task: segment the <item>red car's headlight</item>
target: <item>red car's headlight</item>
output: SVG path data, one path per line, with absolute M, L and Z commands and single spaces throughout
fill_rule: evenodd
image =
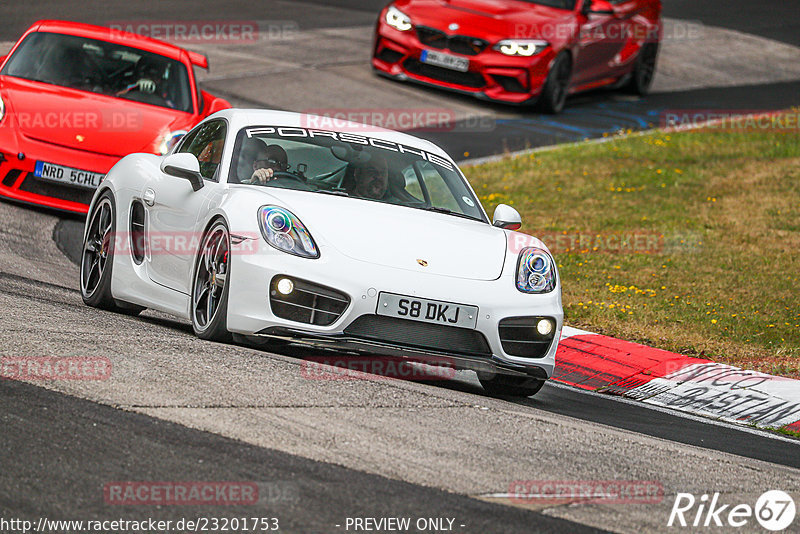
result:
M 546 49 L 549 45 L 548 41 L 532 40 L 504 40 L 499 42 L 495 45 L 494 49 L 508 56 L 519 56 L 530 57 L 540 53 Z
M 411 29 L 412 25 L 410 17 L 398 9 L 391 5 L 386 11 L 385 20 L 387 24 L 400 31 L 406 31 Z

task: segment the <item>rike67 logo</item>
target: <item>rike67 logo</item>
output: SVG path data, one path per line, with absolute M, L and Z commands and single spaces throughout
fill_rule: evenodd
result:
M 733 505 L 720 503 L 720 493 L 715 493 L 711 496 L 704 494 L 698 499 L 693 495 L 688 493 L 678 493 L 668 521 L 667 526 L 695 527 L 724 526 L 739 528 L 750 524 L 753 518 L 765 529 L 772 531 L 781 531 L 790 526 L 794 520 L 796 513 L 796 504 L 790 495 L 783 491 L 777 490 L 771 490 L 762 494 L 757 500 L 753 508 L 748 504 L 741 504 Z

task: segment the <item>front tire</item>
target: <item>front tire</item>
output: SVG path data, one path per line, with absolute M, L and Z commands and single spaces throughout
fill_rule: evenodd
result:
M 491 395 L 517 397 L 529 397 L 535 395 L 543 387 L 545 380 L 539 378 L 514 376 L 501 374 L 489 375 L 478 374 L 478 378 L 485 391 Z
M 556 58 L 552 64 L 537 104 L 540 111 L 549 114 L 558 114 L 563 110 L 567 97 L 571 75 L 571 58 L 567 52 L 562 52 Z
M 136 315 L 146 308 L 114 299 L 111 290 L 113 260 L 115 252 L 116 210 L 113 196 L 111 191 L 103 193 L 87 218 L 88 224 L 84 239 L 80 270 L 80 285 L 82 298 L 85 304 L 93 307 L 130 315 Z
M 204 236 L 195 264 L 191 296 L 191 316 L 194 333 L 201 339 L 222 342 L 229 342 L 233 339 L 227 328 L 227 312 L 228 304 L 231 242 L 228 227 L 224 220 L 218 219 L 211 226 Z
M 642 48 L 637 56 L 630 80 L 626 87 L 627 91 L 637 95 L 644 96 L 649 93 L 655 73 L 658 50 L 658 43 L 646 43 Z

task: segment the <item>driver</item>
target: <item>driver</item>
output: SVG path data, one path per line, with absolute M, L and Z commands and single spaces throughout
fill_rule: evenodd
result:
M 273 179 L 276 172 L 285 172 L 288 168 L 288 156 L 284 149 L 280 146 L 275 144 L 267 145 L 262 141 L 257 139 L 253 139 L 254 143 L 249 147 L 245 147 L 243 155 L 249 152 L 253 156 L 252 165 L 252 174 L 249 179 L 243 180 L 242 183 L 257 184 L 264 184 Z
M 354 171 L 354 185 L 349 193 L 361 197 L 373 199 L 381 199 L 386 194 L 388 186 L 388 165 L 386 159 L 381 155 L 377 153 L 373 153 L 369 161 L 362 165 L 357 166 Z
M 145 94 L 152 94 L 156 92 L 158 88 L 158 83 L 162 78 L 162 68 L 156 61 L 146 57 L 142 57 L 136 64 L 134 77 L 136 78 L 136 82 L 130 84 L 120 91 L 116 92 L 118 97 L 133 90 L 137 90 Z

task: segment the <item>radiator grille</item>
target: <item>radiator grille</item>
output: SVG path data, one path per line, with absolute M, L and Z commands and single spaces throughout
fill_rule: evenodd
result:
M 48 182 L 35 177 L 34 174 L 29 172 L 19 187 L 20 190 L 32 193 L 89 205 L 95 190 L 68 186 Z
M 358 338 L 389 343 L 399 346 L 432 350 L 458 354 L 475 355 L 487 357 L 491 357 L 491 350 L 483 334 L 475 330 L 442 325 L 430 324 L 421 322 L 375 315 L 363 315 L 351 323 L 344 331 L 347 335 Z
M 483 88 L 486 84 L 484 77 L 479 72 L 461 72 L 420 62 L 419 60 L 412 58 L 408 58 L 403 64 L 406 70 L 411 73 L 447 83 L 451 83 L 471 88 Z
M 459 54 L 472 56 L 477 55 L 487 48 L 489 43 L 482 39 L 474 37 L 459 35 L 448 36 L 445 32 L 430 27 L 419 26 L 416 31 L 418 39 L 421 43 L 432 48 L 442 49 L 446 49 Z

